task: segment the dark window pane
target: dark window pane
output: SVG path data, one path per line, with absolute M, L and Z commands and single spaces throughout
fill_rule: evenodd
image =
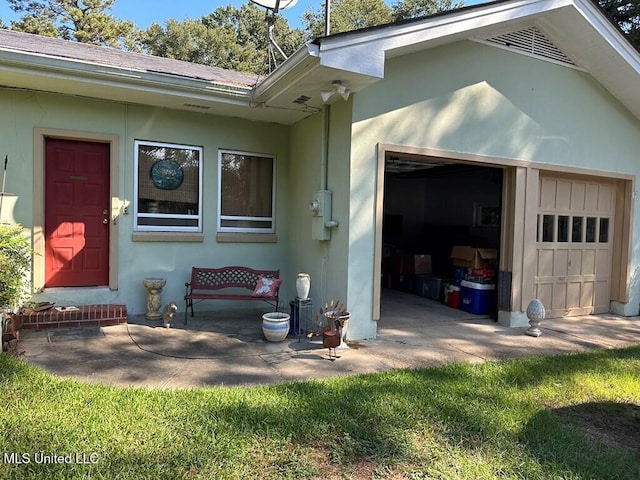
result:
M 543 227 L 542 242 L 554 242 L 554 237 L 555 215 L 543 215 Z
M 572 217 L 572 242 L 577 243 L 582 243 L 583 225 L 583 217 Z
M 250 228 L 257 229 L 255 228 L 264 229 L 271 229 L 273 225 L 271 221 L 262 221 L 240 220 L 227 220 L 223 219 L 220 223 L 221 227 L 246 228 Z
M 500 207 L 492 207 L 486 206 L 484 207 L 480 207 L 479 210 L 478 226 L 500 226 Z
M 223 153 L 221 161 L 221 212 L 223 216 L 260 217 L 272 217 L 272 205 L 274 162 L 273 158 L 230 153 Z
M 138 203 L 138 213 L 149 213 L 154 214 L 156 213 L 168 215 L 198 215 L 198 203 L 193 203 L 175 202 L 168 200 L 155 200 L 139 198 Z
M 558 216 L 558 235 L 557 242 L 568 242 L 569 232 L 569 216 Z
M 587 219 L 586 230 L 586 242 L 590 243 L 594 243 L 596 240 L 596 234 L 597 218 L 593 217 L 588 217 Z
M 159 226 L 182 227 L 198 227 L 198 219 L 178 218 L 166 218 L 143 217 L 138 217 L 138 225 L 145 226 Z
M 609 224 L 609 219 L 607 218 L 600 218 L 599 243 L 606 243 L 608 242 Z

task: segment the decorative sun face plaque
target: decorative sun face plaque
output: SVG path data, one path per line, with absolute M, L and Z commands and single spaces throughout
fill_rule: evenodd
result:
M 164 160 L 159 160 L 153 164 L 150 170 L 150 175 L 153 182 L 156 187 L 163 190 L 174 190 L 181 186 L 184 179 L 184 173 L 182 168 L 176 161 L 169 159 L 162 159 Z

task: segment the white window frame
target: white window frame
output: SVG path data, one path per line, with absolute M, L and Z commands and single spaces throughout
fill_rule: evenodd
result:
M 134 231 L 139 232 L 190 232 L 201 233 L 203 222 L 203 204 L 202 200 L 203 184 L 203 166 L 204 162 L 203 153 L 203 148 L 198 146 L 179 144 L 139 140 L 134 140 L 134 196 L 133 201 L 134 223 Z M 138 158 L 140 146 L 147 146 L 197 151 L 199 156 L 198 169 L 198 213 L 193 215 L 152 213 L 138 213 L 139 191 L 139 171 Z M 197 219 L 197 226 L 144 225 L 138 225 L 139 218 L 193 219 Z
M 218 150 L 218 187 L 217 202 L 218 206 L 217 217 L 217 231 L 220 233 L 258 233 L 271 234 L 275 233 L 276 203 L 276 185 L 277 159 L 276 155 L 243 151 L 224 149 Z M 272 217 L 229 216 L 222 216 L 222 158 L 226 154 L 238 155 L 271 159 L 272 163 L 271 209 Z M 271 228 L 259 228 L 222 226 L 222 220 L 255 221 L 271 221 Z

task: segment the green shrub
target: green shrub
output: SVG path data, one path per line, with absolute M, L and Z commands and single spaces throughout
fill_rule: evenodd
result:
M 25 237 L 22 225 L 15 225 L 1 224 L 0 229 L 0 308 L 6 308 L 14 312 L 30 295 L 30 276 L 32 257 L 32 251 L 29 240 Z

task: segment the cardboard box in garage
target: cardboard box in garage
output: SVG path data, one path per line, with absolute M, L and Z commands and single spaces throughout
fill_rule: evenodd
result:
M 431 255 L 403 255 L 402 273 L 406 275 L 411 275 L 428 274 L 432 273 L 432 268 Z
M 395 275 L 407 275 L 428 274 L 432 273 L 431 255 L 408 255 L 399 255 L 392 257 L 390 264 L 391 266 L 391 273 Z
M 489 269 L 494 267 L 497 261 L 497 250 L 485 248 L 478 248 L 467 246 L 454 246 L 452 250 L 451 257 L 454 266 L 459 267 L 463 267 L 475 269 Z

